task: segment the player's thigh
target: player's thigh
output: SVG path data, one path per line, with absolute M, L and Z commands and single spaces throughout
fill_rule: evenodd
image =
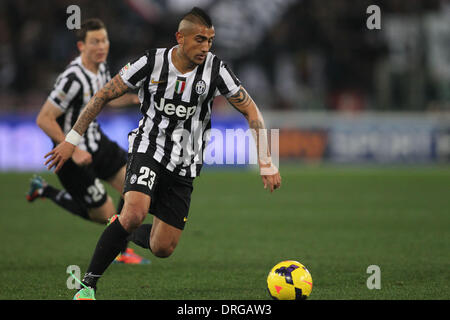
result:
M 114 204 L 112 198 L 108 195 L 105 203 L 99 207 L 95 208 L 89 208 L 88 210 L 88 214 L 91 220 L 100 223 L 106 224 L 111 217 L 116 213 Z
M 122 194 L 124 186 L 124 184 L 126 173 L 126 167 L 124 164 L 115 175 L 107 180 L 108 183 L 121 194 Z
M 191 196 L 193 189 L 192 181 L 176 177 L 172 174 L 162 171 L 160 173 L 160 177 L 158 181 L 157 189 L 150 208 L 150 213 L 166 224 L 180 230 L 184 230 L 185 225 L 188 219 L 188 215 L 190 206 Z
M 97 176 L 101 179 L 106 181 L 112 185 L 119 193 L 123 193 L 123 187 L 125 178 L 127 158 L 127 153 L 115 142 L 109 139 L 106 135 L 102 134 L 98 150 L 93 157 L 93 167 Z
M 149 195 L 138 191 L 127 191 L 124 195 L 124 203 L 119 219 L 119 220 L 126 231 L 131 232 L 139 226 L 144 220 L 148 212 L 150 205 L 151 199 Z
M 157 217 L 155 216 L 153 220 L 153 223 L 150 236 L 150 245 L 152 252 L 156 255 L 160 257 L 166 257 L 170 256 L 175 249 L 178 243 L 182 233 L 182 230 L 166 223 Z
M 128 157 L 126 169 L 126 174 L 123 192 L 124 196 L 124 204 L 121 215 L 125 216 L 119 221 L 124 222 L 123 226 L 128 231 L 140 225 L 147 215 L 150 205 L 153 201 L 159 177 L 159 168 L 154 163 L 151 156 L 147 154 L 137 153 L 130 153 Z
M 78 166 L 69 158 L 57 174 L 62 185 L 65 189 L 72 197 L 76 201 L 85 205 L 87 209 L 95 208 L 99 208 L 105 204 L 108 198 L 105 187 L 95 173 L 91 166 Z

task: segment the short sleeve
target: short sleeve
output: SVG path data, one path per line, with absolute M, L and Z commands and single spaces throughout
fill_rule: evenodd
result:
M 239 79 L 233 73 L 226 63 L 222 62 L 220 67 L 217 84 L 217 88 L 215 96 L 222 95 L 228 98 L 233 95 L 239 90 L 241 83 Z
M 65 112 L 74 99 L 75 99 L 80 92 L 81 88 L 81 83 L 74 77 L 70 75 L 58 78 L 55 84 L 53 89 L 49 95 L 48 99 L 52 101 L 54 105 L 55 105 Z
M 133 62 L 127 64 L 120 70 L 119 74 L 124 82 L 127 86 L 133 89 L 140 87 L 145 80 L 147 76 L 151 73 L 151 69 L 153 68 L 152 59 L 148 51 L 146 53 Z

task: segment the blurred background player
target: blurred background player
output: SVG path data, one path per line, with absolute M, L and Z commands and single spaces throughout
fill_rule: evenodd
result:
M 68 160 L 57 174 L 58 178 L 65 190 L 60 190 L 50 185 L 39 176 L 33 176 L 27 198 L 30 203 L 38 198 L 47 198 L 71 213 L 91 221 L 104 224 L 116 213 L 112 198 L 108 195 L 101 181 L 106 181 L 121 194 L 123 189 L 125 175 L 126 153 L 117 143 L 110 140 L 103 132 L 96 120 L 90 124 L 86 134 L 75 149 L 72 157 Z M 40 111 L 35 122 L 52 140 L 55 146 L 65 139 L 65 135 L 70 129 L 91 97 L 111 79 L 106 61 L 109 50 L 109 41 L 107 31 L 103 22 L 99 19 L 94 18 L 85 21 L 76 33 L 77 39 L 77 45 L 80 55 L 72 61 L 57 78 L 54 87 Z M 148 263 L 148 261 L 139 256 L 130 248 L 125 245 L 116 259 L 117 262 L 136 264 Z M 118 107 L 140 103 L 136 94 L 128 94 L 108 103 L 113 107 Z M 123 202 L 122 197 L 116 212 L 120 212 Z

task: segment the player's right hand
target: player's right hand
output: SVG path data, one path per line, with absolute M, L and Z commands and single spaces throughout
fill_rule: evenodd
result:
M 54 173 L 59 171 L 63 165 L 72 155 L 74 153 L 75 147 L 74 145 L 66 141 L 64 141 L 59 144 L 51 151 L 44 156 L 44 158 L 51 157 L 46 160 L 47 161 L 43 164 L 46 165 L 48 170 L 50 170 L 55 167 Z
M 88 152 L 77 147 L 76 147 L 72 155 L 72 159 L 76 165 L 77 164 L 79 166 L 84 166 L 90 164 L 92 161 L 92 155 Z

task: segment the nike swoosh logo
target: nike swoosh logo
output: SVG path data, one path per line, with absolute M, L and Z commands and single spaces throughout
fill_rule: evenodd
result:
M 154 84 L 164 83 L 166 81 L 156 81 L 153 79 L 151 79 L 151 83 Z

